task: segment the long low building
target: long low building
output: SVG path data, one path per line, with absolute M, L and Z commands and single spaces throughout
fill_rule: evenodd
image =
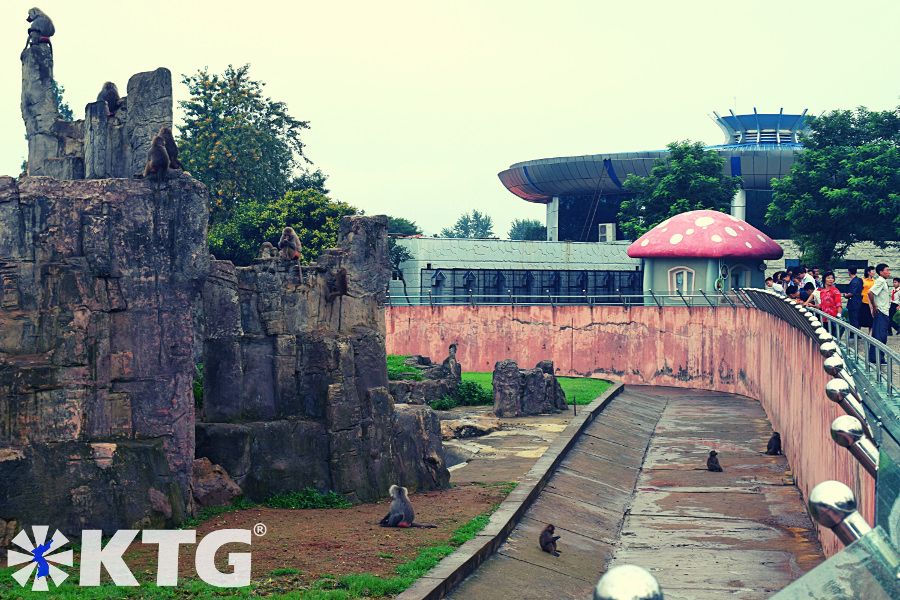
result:
M 514 164 L 497 175 L 510 192 L 527 201 L 547 205 L 546 221 L 548 240 L 582 242 L 620 240 L 624 239 L 618 226 L 618 214 L 620 203 L 629 196 L 623 187 L 628 175 L 648 176 L 657 161 L 666 159 L 668 149 L 538 159 Z M 714 112 L 715 120 L 725 135 L 724 144 L 706 147 L 715 151 L 725 159 L 723 170 L 727 175 L 741 177 L 743 181 L 742 193 L 736 196 L 746 207 L 735 207 L 737 215 L 772 238 L 790 237 L 787 228 L 771 227 L 765 224 L 765 214 L 772 197 L 771 180 L 788 175 L 796 152 L 802 149 L 798 136 L 808 131 L 807 110 L 799 114 L 784 114 L 782 109 L 778 113 L 760 114 L 754 109 L 754 114 L 721 116 Z

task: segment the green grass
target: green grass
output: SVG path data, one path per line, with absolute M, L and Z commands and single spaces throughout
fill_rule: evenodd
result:
M 569 377 L 556 377 L 566 395 L 567 401 L 571 405 L 574 396 L 578 405 L 587 405 L 612 385 L 612 382 L 600 379 Z M 465 372 L 461 375 L 464 381 L 471 381 L 489 389 L 493 394 L 492 381 L 492 372 Z
M 407 355 L 387 355 L 387 361 L 388 379 L 392 381 L 405 380 L 420 381 L 425 379 L 420 373 L 415 373 L 416 369 L 407 365 L 402 364 L 404 360 L 410 356 Z M 406 375 L 402 374 L 410 373 Z
M 414 559 L 396 568 L 397 577 L 383 578 L 369 574 L 350 575 L 339 577 L 327 576 L 314 583 L 311 587 L 283 592 L 257 582 L 241 588 L 217 588 L 198 580 L 180 580 L 178 587 L 156 587 L 155 573 L 149 574 L 150 581 L 141 581 L 142 574 L 134 574 L 141 583 L 140 587 L 124 588 L 106 584 L 95 587 L 77 587 L 78 565 L 66 569 L 70 576 L 61 586 L 55 587 L 51 582 L 49 592 L 31 592 L 29 587 L 21 588 L 11 575 L 17 568 L 0 568 L 0 598 L 27 600 L 111 600 L 120 598 L 134 600 L 195 600 L 209 598 L 258 598 L 264 596 L 271 600 L 353 600 L 361 598 L 374 598 L 397 595 L 454 551 L 459 546 L 475 536 L 488 522 L 490 514 L 498 507 L 498 503 L 455 530 L 448 543 L 422 549 Z M 271 571 L 268 576 L 289 576 L 301 574 L 297 569 L 284 568 Z M 516 487 L 516 483 L 488 484 L 500 487 L 505 496 Z M 308 495 L 308 490 L 297 494 Z

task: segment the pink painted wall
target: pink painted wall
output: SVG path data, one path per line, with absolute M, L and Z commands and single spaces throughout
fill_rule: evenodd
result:
M 595 377 L 631 383 L 704 389 L 744 395 L 760 400 L 774 429 L 781 432 L 789 462 L 804 499 L 819 482 L 832 479 L 845 483 L 855 491 L 861 513 L 869 523 L 874 523 L 875 483 L 844 448 L 838 447 L 830 438 L 830 423 L 844 412 L 825 397 L 824 386 L 830 378 L 823 370 L 817 344 L 779 319 L 759 310 L 670 307 L 661 310 L 655 307 L 588 306 L 495 306 L 487 307 L 449 306 L 438 307 L 420 306 L 386 308 L 387 353 L 392 354 L 420 354 L 442 361 L 451 342 L 458 345 L 457 358 L 465 371 L 492 371 L 496 361 L 513 357 L 523 368 L 532 368 L 539 360 L 552 359 L 558 375 Z M 828 557 L 844 547 L 829 530 L 820 530 L 819 536 Z

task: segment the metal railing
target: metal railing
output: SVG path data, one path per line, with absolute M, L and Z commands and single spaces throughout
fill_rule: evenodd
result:
M 469 292 L 462 294 L 396 294 L 386 293 L 386 302 L 389 307 L 400 306 L 517 306 L 540 305 L 560 306 L 569 305 L 618 305 L 626 308 L 634 306 L 678 306 L 724 308 L 755 307 L 752 299 L 742 290 L 707 292 L 700 289 L 697 294 L 667 293 L 658 293 L 651 290 L 639 294 L 629 291 L 616 290 L 616 294 L 589 294 L 584 289 L 580 295 L 566 295 L 552 294 L 549 289 L 539 294 L 516 294 L 508 289 L 505 295 L 491 294 L 476 294 Z

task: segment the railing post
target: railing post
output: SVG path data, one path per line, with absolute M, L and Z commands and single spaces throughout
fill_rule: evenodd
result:
M 659 308 L 662 308 L 662 305 L 653 292 L 652 289 L 648 289 L 648 293 L 649 292 Z
M 698 290 L 703 296 L 709 304 L 711 308 L 712 307 L 715 308 L 715 304 L 714 304 L 703 290 L 698 288 Z
M 508 293 L 511 306 L 515 307 L 515 301 L 510 289 L 508 289 Z
M 587 304 L 590 307 L 592 307 L 592 305 L 589 297 L 586 291 L 587 290 L 582 290 L 583 293 Z
M 628 306 L 624 298 L 621 293 L 621 289 L 617 288 L 617 292 L 621 303 L 622 303 L 623 309 L 627 309 L 629 307 Z
M 475 306 L 475 304 L 473 292 L 470 288 L 469 292 L 470 306 L 474 308 Z
M 393 307 L 392 302 L 392 297 L 389 291 L 387 291 L 386 294 L 388 300 L 388 304 L 391 309 Z
M 429 294 L 428 292 L 429 298 L 429 303 L 432 310 L 434 307 L 432 292 L 429 289 Z
M 863 536 L 872 531 L 872 528 L 857 511 L 857 502 L 851 489 L 842 483 L 835 481 L 826 481 L 817 485 L 810 494 L 809 507 L 810 513 L 818 523 L 831 529 L 845 546 L 852 544 Z
M 676 289 L 677 292 L 680 297 L 689 310 L 689 314 L 691 311 L 691 306 L 688 302 L 687 300 L 682 293 L 680 289 Z
M 554 305 L 553 299 L 550 293 L 550 290 L 546 290 L 546 293 L 552 308 L 555 308 L 555 303 Z

